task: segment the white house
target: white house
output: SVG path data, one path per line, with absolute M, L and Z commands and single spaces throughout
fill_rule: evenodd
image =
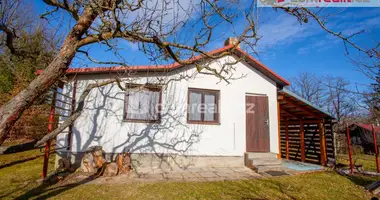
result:
M 228 45 L 209 53 L 213 55 L 232 50 L 232 54 L 213 61 L 202 60 L 202 57 L 196 57 L 202 65 L 206 65 L 214 69 L 229 68 L 233 75 L 227 74 L 230 80 L 230 84 L 212 75 L 198 73 L 196 66 L 182 66 L 178 64 L 171 65 L 153 66 L 86 68 L 71 68 L 66 72 L 70 81 L 64 84 L 63 93 L 68 96 L 78 99 L 88 84 L 96 81 L 100 82 L 118 77 L 122 79 L 121 88 L 116 83 L 93 89 L 86 100 L 84 112 L 75 122 L 68 132 L 64 132 L 57 136 L 57 157 L 72 156 L 72 161 L 77 163 L 84 151 L 91 146 L 101 145 L 111 160 L 114 154 L 124 151 L 131 151 L 137 167 L 167 168 L 197 166 L 233 166 L 244 165 L 244 155 L 248 152 L 265 152 L 280 156 L 279 119 L 280 114 L 278 99 L 278 92 L 285 86 L 290 85 L 287 81 L 240 49 Z

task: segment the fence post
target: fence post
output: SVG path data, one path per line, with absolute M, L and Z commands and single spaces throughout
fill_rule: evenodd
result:
M 374 125 L 372 123 L 371 127 L 372 125 L 372 131 L 374 146 L 375 152 L 375 156 L 377 171 L 377 173 L 380 173 L 380 168 L 378 160 L 378 155 L 379 151 L 378 153 L 377 138 L 376 133 L 374 129 Z
M 349 154 L 350 170 L 351 174 L 354 174 L 354 169 L 352 157 L 351 144 L 350 132 L 349 130 L 348 123 L 346 123 L 346 130 L 347 142 Z

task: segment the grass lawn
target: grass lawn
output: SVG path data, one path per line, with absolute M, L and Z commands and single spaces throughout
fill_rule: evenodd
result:
M 353 154 L 353 161 L 355 165 L 363 165 L 364 168 L 365 169 L 363 170 L 376 172 L 376 166 L 375 155 L 357 154 Z M 337 162 L 340 163 L 344 164 L 349 165 L 349 158 L 348 154 L 339 154 L 337 157 Z M 380 161 L 380 158 L 379 159 Z
M 53 185 L 53 186 L 42 185 L 37 181 L 40 177 L 42 167 L 43 157 L 38 157 L 35 159 L 20 163 L 12 164 L 16 161 L 42 154 L 37 150 L 33 150 L 15 154 L 5 155 L 0 155 L 0 166 L 7 164 L 8 166 L 0 169 L 0 199 L 24 199 L 28 198 L 35 199 L 44 199 L 48 198 L 57 199 L 160 199 L 306 199 L 310 200 L 315 199 L 370 199 L 372 196 L 364 191 L 359 185 L 365 185 L 375 180 L 374 178 L 358 177 L 350 178 L 339 175 L 333 172 L 323 172 L 293 176 L 236 181 L 204 182 L 200 183 L 196 182 L 178 183 L 173 182 L 161 183 L 142 183 L 113 185 L 77 184 L 62 186 Z M 53 157 L 50 161 L 50 171 L 53 164 Z

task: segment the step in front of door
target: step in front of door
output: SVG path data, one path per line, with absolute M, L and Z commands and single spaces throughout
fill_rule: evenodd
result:
M 257 152 L 247 152 L 246 154 L 249 160 L 250 159 L 265 158 L 273 158 L 277 159 L 277 154 L 275 153 L 267 152 L 263 153 Z

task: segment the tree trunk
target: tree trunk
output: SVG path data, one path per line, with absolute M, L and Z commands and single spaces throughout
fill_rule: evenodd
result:
M 98 15 L 91 7 L 86 7 L 76 24 L 69 33 L 63 43 L 59 52 L 43 73 L 31 82 L 26 89 L 23 90 L 0 108 L 0 145 L 3 143 L 11 128 L 22 114 L 22 112 L 32 105 L 35 100 L 49 89 L 60 77 L 64 75 L 66 70 L 69 66 L 76 53 L 78 41 L 79 41 Z

